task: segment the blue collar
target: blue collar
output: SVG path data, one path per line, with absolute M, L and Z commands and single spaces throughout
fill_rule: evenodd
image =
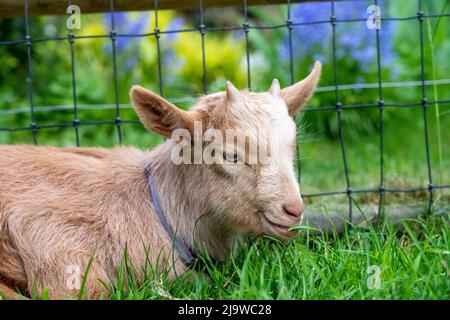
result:
M 173 245 L 179 256 L 181 260 L 185 265 L 185 266 L 190 267 L 196 259 L 196 255 L 183 240 L 182 242 L 176 235 L 172 227 L 169 223 L 161 205 L 156 186 L 152 176 L 152 167 L 150 163 L 145 167 L 145 173 L 147 178 L 148 186 L 150 193 L 152 202 L 160 222 L 167 234 L 173 243 Z

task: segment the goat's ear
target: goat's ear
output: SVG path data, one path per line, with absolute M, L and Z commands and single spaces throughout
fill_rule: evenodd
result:
M 281 96 L 288 108 L 290 116 L 294 117 L 310 98 L 318 82 L 321 72 L 321 63 L 317 60 L 314 65 L 313 69 L 309 75 L 304 79 L 292 85 L 281 90 Z
M 186 129 L 192 132 L 194 120 L 189 113 L 178 108 L 174 105 L 160 96 L 140 86 L 135 85 L 131 88 L 130 93 L 131 100 L 142 122 L 146 128 L 159 134 L 169 139 L 174 129 Z

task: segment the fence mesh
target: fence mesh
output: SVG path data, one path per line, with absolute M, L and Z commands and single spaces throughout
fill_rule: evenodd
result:
M 122 126 L 133 123 L 140 123 L 136 120 L 122 119 L 118 85 L 117 52 L 116 43 L 118 38 L 125 37 L 135 38 L 154 37 L 157 45 L 157 69 L 159 94 L 164 95 L 164 82 L 163 62 L 161 56 L 161 35 L 166 34 L 188 32 L 198 32 L 201 37 L 201 46 L 203 81 L 203 93 L 208 94 L 207 69 L 205 47 L 205 36 L 208 32 L 221 31 L 242 31 L 245 42 L 247 85 L 252 90 L 251 58 L 249 40 L 249 32 L 254 29 L 286 29 L 288 44 L 289 67 L 288 69 L 290 82 L 294 83 L 293 32 L 294 27 L 321 25 L 329 25 L 332 30 L 332 57 L 335 101 L 334 105 L 304 108 L 302 112 L 317 112 L 333 110 L 336 114 L 339 140 L 346 190 L 302 194 L 306 198 L 342 195 L 348 197 L 348 214 L 351 222 L 355 204 L 355 194 L 373 193 L 378 195 L 378 217 L 382 216 L 386 193 L 408 193 L 425 191 L 428 195 L 428 213 L 432 211 L 434 195 L 437 189 L 450 189 L 450 184 L 434 184 L 430 150 L 428 118 L 428 106 L 437 103 L 444 105 L 449 104 L 450 100 L 427 100 L 424 55 L 424 20 L 450 17 L 450 13 L 424 14 L 422 0 L 417 0 L 417 15 L 403 17 L 381 17 L 381 21 L 401 21 L 416 20 L 419 25 L 420 51 L 421 83 L 421 101 L 402 103 L 384 103 L 383 98 L 384 83 L 381 70 L 383 63 L 380 47 L 381 45 L 379 28 L 375 30 L 378 101 L 364 104 L 343 104 L 340 99 L 340 79 L 344 77 L 340 72 L 336 56 L 340 41 L 336 35 L 336 25 L 343 23 L 361 21 L 368 19 L 342 19 L 336 16 L 336 1 L 330 1 L 329 19 L 309 22 L 293 22 L 290 1 L 286 3 L 286 20 L 277 25 L 250 25 L 247 0 L 242 2 L 243 25 L 218 27 L 207 27 L 204 22 L 204 0 L 198 2 L 199 23 L 197 27 L 177 30 L 160 30 L 158 18 L 158 0 L 153 2 L 155 27 L 152 32 L 139 34 L 118 33 L 114 13 L 114 0 L 110 0 L 110 29 L 107 35 L 75 35 L 72 29 L 68 30 L 67 36 L 61 37 L 32 38 L 30 34 L 30 18 L 28 0 L 24 0 L 25 34 L 25 39 L 4 40 L 0 39 L 0 46 L 24 46 L 26 52 L 28 100 L 31 123 L 24 127 L 0 127 L 0 131 L 31 131 L 34 144 L 38 144 L 38 134 L 40 130 L 51 128 L 72 128 L 75 132 L 75 144 L 80 147 L 80 137 L 79 130 L 81 126 L 112 125 L 116 128 L 118 143 L 122 145 Z M 386 108 L 409 108 L 418 107 L 422 109 L 423 121 L 423 137 L 425 145 L 424 165 L 427 171 L 427 184 L 409 188 L 392 188 L 386 185 L 385 173 L 385 149 L 384 112 Z M 45 107 L 35 106 L 33 94 L 33 63 L 32 46 L 36 43 L 46 41 L 68 41 L 70 45 L 70 57 L 73 106 L 73 122 L 66 123 L 39 124 L 36 120 L 36 108 L 43 110 L 57 110 L 62 107 Z M 76 64 L 74 49 L 77 39 L 108 38 L 111 42 L 112 73 L 114 82 L 115 120 L 80 121 L 79 116 L 79 109 L 77 97 Z M 368 108 L 378 109 L 379 134 L 379 182 L 377 188 L 353 188 L 350 182 L 346 140 L 343 132 L 342 115 L 345 110 Z M 302 180 L 302 167 L 300 147 L 297 142 L 297 155 L 296 160 L 299 184 Z M 405 82 L 397 85 L 411 85 Z M 72 5 L 72 1 L 68 0 L 67 5 Z M 372 4 L 379 5 L 376 0 Z

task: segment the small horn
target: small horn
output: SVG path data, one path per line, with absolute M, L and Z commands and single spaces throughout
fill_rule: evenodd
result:
M 226 96 L 229 101 L 236 101 L 240 98 L 241 94 L 239 90 L 229 81 L 227 81 L 226 84 Z
M 269 89 L 269 93 L 273 96 L 278 97 L 280 97 L 281 91 L 279 81 L 277 79 L 273 79 L 272 83 Z

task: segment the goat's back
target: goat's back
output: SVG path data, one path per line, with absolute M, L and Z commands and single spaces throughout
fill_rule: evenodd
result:
M 114 266 L 119 265 L 126 244 L 129 256 L 138 259 L 145 259 L 143 243 L 151 241 L 155 248 L 146 248 L 152 250 L 161 245 L 154 237 L 159 235 L 149 199 L 144 170 L 148 153 L 140 150 L 129 148 L 104 149 L 100 148 L 71 148 L 65 149 L 50 147 L 20 146 L 0 146 L 0 282 L 14 283 L 16 287 L 29 288 L 33 286 L 33 274 L 39 274 L 38 285 L 42 288 L 46 286 L 60 287 L 67 276 L 67 268 L 74 265 L 83 269 L 95 251 L 97 268 L 93 272 L 93 277 L 108 278 Z

